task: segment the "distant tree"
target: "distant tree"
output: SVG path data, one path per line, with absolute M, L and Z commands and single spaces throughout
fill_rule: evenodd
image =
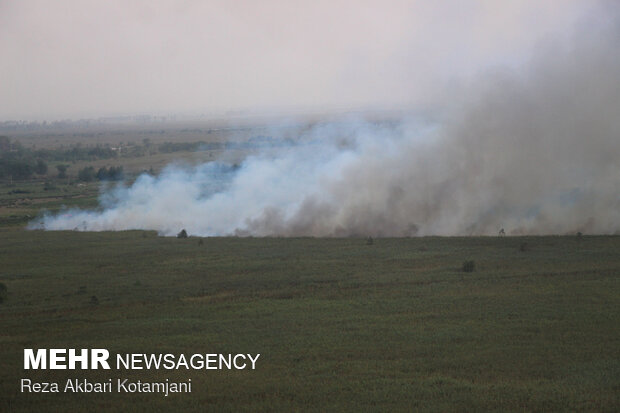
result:
M 25 160 L 21 159 L 10 159 L 8 160 L 3 160 L 2 165 L 2 171 L 1 175 L 10 177 L 12 181 L 12 179 L 27 179 L 31 177 L 33 173 L 33 169 L 29 162 Z
M 46 174 L 48 170 L 48 166 L 46 162 L 41 159 L 38 159 L 36 163 L 34 168 L 34 172 L 39 175 L 44 175 Z
M 177 238 L 187 238 L 188 236 L 188 235 L 185 229 L 183 229 L 177 234 Z
M 112 166 L 108 168 L 104 167 L 101 167 L 94 176 L 99 180 L 105 181 L 106 180 L 115 181 L 122 180 L 124 176 L 123 167 L 121 166 Z
M 56 166 L 56 167 L 58 171 L 58 178 L 62 179 L 67 178 L 66 172 L 69 167 L 69 165 L 64 164 L 60 164 Z
M 124 175 L 122 166 L 113 167 L 115 166 L 113 166 L 108 169 L 108 179 L 111 180 L 115 181 L 122 180 Z
M 78 172 L 78 180 L 81 181 L 86 182 L 90 182 L 94 180 L 96 176 L 95 170 L 92 166 L 88 166 L 83 168 Z
M 96 174 L 96 178 L 101 181 L 102 180 L 107 180 L 109 176 L 108 173 L 108 171 L 106 167 L 100 167 Z
M 10 139 L 6 136 L 0 136 L 0 154 L 3 152 L 8 152 L 10 149 Z

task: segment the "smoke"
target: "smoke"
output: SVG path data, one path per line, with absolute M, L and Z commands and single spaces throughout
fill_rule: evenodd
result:
M 232 235 L 275 236 L 411 236 L 434 235 L 495 235 L 503 227 L 508 234 L 561 234 L 578 232 L 606 234 L 620 233 L 620 47 L 620 31 L 617 17 L 577 34 L 570 45 L 551 43 L 539 47 L 526 71 L 486 73 L 466 86 L 455 88 L 440 114 L 432 119 L 411 116 L 384 122 L 352 118 L 321 124 L 301 133 L 293 143 L 261 149 L 244 160 L 237 168 L 216 161 L 193 167 L 170 166 L 157 177 L 142 175 L 131 186 L 121 186 L 104 191 L 98 211 L 71 210 L 38 218 L 29 227 L 51 230 L 74 229 L 92 231 L 138 229 L 153 229 L 164 235 L 174 235 L 184 228 L 191 235 L 211 236 Z

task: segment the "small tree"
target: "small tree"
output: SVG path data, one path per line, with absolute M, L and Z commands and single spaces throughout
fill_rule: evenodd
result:
M 67 178 L 66 172 L 69 167 L 69 165 L 64 164 L 60 164 L 56 166 L 56 168 L 58 171 L 58 177 L 59 179 L 63 179 Z
M 177 234 L 177 238 L 187 238 L 188 236 L 188 235 L 185 229 L 183 229 Z
M 90 182 L 94 180 L 96 176 L 94 168 L 92 166 L 88 166 L 81 169 L 78 173 L 78 180 L 86 182 Z
M 39 175 L 44 175 L 46 174 L 48 170 L 48 166 L 46 162 L 45 163 L 42 159 L 38 159 L 34 168 L 35 173 Z
M 122 166 L 116 166 L 118 167 L 111 166 L 108 170 L 108 179 L 115 181 L 122 180 L 124 175 L 123 168 Z
M 102 167 L 97 171 L 96 178 L 99 180 L 107 180 L 108 178 L 108 171 L 106 167 Z

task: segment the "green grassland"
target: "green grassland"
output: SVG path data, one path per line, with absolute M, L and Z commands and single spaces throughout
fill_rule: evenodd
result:
M 620 407 L 620 237 L 514 237 L 377 239 L 369 246 L 365 239 L 261 238 L 163 238 L 152 232 L 135 231 L 104 233 L 26 231 L 17 226 L 0 228 L 0 281 L 7 286 L 8 295 L 0 307 L 2 361 L 0 373 L 0 411 L 11 411 L 407 411 L 617 411 Z M 23 348 L 107 348 L 114 353 L 261 353 L 256 370 L 64 371 L 23 371 Z M 25 394 L 19 393 L 19 378 L 60 381 L 72 377 L 102 380 L 121 377 L 144 380 L 192 380 L 192 394 Z M 467 274 L 460 269 L 464 260 L 475 260 L 475 271 Z

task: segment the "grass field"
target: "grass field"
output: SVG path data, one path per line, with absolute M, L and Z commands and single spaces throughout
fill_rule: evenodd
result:
M 14 225 L 0 228 L 0 281 L 7 286 L 8 296 L 0 306 L 2 365 L 0 372 L 0 411 L 346 411 L 617 411 L 620 407 L 620 237 L 516 237 L 375 239 L 371 246 L 363 239 L 203 238 L 162 238 L 151 232 L 86 233 L 26 231 Z M 107 348 L 114 353 L 261 353 L 256 370 L 88 371 L 23 371 L 23 348 L 37 348 Z M 192 393 L 163 396 L 159 394 L 20 394 L 20 378 L 61 382 L 70 377 L 97 380 L 122 377 L 145 380 L 193 380 Z M 475 260 L 475 272 L 462 272 L 463 260 Z

